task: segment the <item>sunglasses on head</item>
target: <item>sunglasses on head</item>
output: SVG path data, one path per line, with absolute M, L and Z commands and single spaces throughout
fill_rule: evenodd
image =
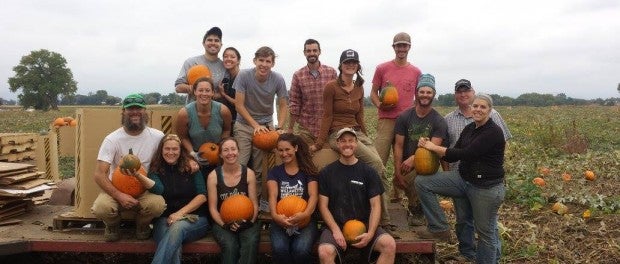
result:
M 131 97 L 133 98 L 128 98 L 124 99 L 123 104 L 124 105 L 133 103 L 144 104 L 145 104 L 145 100 L 143 98 L 135 97 Z

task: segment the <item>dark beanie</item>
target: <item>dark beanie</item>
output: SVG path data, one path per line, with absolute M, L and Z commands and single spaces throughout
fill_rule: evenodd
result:
M 435 79 L 433 75 L 429 74 L 423 74 L 421 75 L 420 75 L 417 86 L 417 90 L 418 89 L 422 87 L 429 87 L 435 90 Z

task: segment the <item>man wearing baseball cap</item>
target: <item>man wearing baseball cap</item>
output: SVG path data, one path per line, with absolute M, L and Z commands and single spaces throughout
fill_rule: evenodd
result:
M 204 49 L 204 54 L 199 55 L 186 59 L 175 82 L 175 91 L 178 93 L 184 93 L 188 94 L 188 99 L 190 98 L 191 92 L 191 86 L 188 82 L 187 77 L 187 73 L 192 66 L 199 65 L 206 65 L 211 73 L 211 78 L 213 81 L 214 87 L 218 87 L 225 75 L 225 69 L 222 60 L 218 57 L 222 46 L 222 30 L 218 27 L 213 27 L 207 31 L 203 37 L 202 41 L 202 45 Z M 220 92 L 214 91 L 214 97 L 215 99 L 219 98 Z
M 159 143 L 165 134 L 161 131 L 147 126 L 148 118 L 146 111 L 146 102 L 141 94 L 129 94 L 122 102 L 122 126 L 109 134 L 104 139 L 98 152 L 96 168 L 94 174 L 94 180 L 101 189 L 101 192 L 93 203 L 91 210 L 94 215 L 105 223 L 104 239 L 109 242 L 121 239 L 119 231 L 122 211 L 136 211 L 136 238 L 142 240 L 148 239 L 151 233 L 150 224 L 152 219 L 161 215 L 166 208 L 166 204 L 162 196 L 146 192 L 135 198 L 118 190 L 111 182 L 113 172 L 121 162 L 122 157 L 128 154 L 130 150 L 138 157 L 143 168 L 148 170 L 152 156 L 156 151 Z M 154 186 L 149 183 L 141 183 L 146 190 Z M 124 171 L 127 175 L 135 173 L 135 171 Z
M 381 206 L 381 194 L 385 191 L 380 183 L 380 178 L 376 170 L 358 159 L 355 154 L 358 143 L 357 133 L 353 128 L 346 127 L 336 131 L 336 142 L 337 148 L 340 153 L 339 159 L 323 168 L 319 175 L 319 197 L 318 208 L 325 222 L 326 228 L 322 232 L 319 239 L 318 255 L 321 263 L 334 263 L 337 257 L 342 264 L 344 255 L 351 247 L 361 249 L 362 257 L 370 263 L 393 263 L 395 258 L 395 251 L 396 247 L 394 238 L 379 226 Z M 352 218 L 362 222 L 367 227 L 367 231 L 359 236 L 358 240 L 347 246 L 342 230 L 345 223 Z
M 377 66 L 375 72 L 372 82 L 372 87 L 370 95 L 372 103 L 378 108 L 378 119 L 376 137 L 374 141 L 377 151 L 385 167 L 390 155 L 390 151 L 394 142 L 394 128 L 397 116 L 404 111 L 410 108 L 414 103 L 416 88 L 421 71 L 415 66 L 408 61 L 408 54 L 411 48 L 411 39 L 410 35 L 404 32 L 400 32 L 393 37 L 392 48 L 395 54 L 394 59 L 383 63 Z M 391 180 L 386 174 L 381 180 L 387 192 L 382 196 L 383 200 L 383 208 L 381 224 L 387 230 L 392 231 L 396 231 L 396 226 L 392 224 L 387 208 L 387 204 L 389 200 L 389 191 L 398 192 L 392 185 Z M 388 105 L 381 102 L 380 92 L 389 85 L 394 86 L 398 93 L 398 103 L 394 105 Z

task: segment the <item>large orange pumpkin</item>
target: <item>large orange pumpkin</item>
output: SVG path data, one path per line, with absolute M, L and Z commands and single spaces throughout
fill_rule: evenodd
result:
M 300 197 L 295 195 L 291 195 L 281 199 L 276 206 L 276 210 L 277 214 L 285 215 L 286 217 L 290 217 L 298 213 L 305 211 L 307 205 L 307 201 Z M 299 227 L 305 227 L 310 221 L 310 217 L 308 217 L 299 223 Z
M 140 169 L 142 165 L 140 160 L 137 156 L 133 154 L 133 150 L 130 148 L 128 154 L 122 157 L 119 167 L 122 169 L 132 170 L 136 170 Z
M 223 222 L 227 224 L 237 221 L 244 220 L 250 221 L 252 219 L 254 212 L 254 207 L 252 201 L 246 196 L 242 194 L 237 194 L 229 197 L 224 200 L 221 205 L 220 210 L 220 215 Z
M 270 151 L 274 149 L 277 145 L 277 141 L 279 137 L 279 133 L 275 131 L 268 131 L 270 132 L 262 133 L 258 133 L 253 135 L 252 143 L 258 148 L 265 151 Z
M 354 219 L 351 220 L 348 220 L 344 225 L 342 231 L 343 235 L 345 239 L 348 244 L 354 244 L 358 242 L 360 242 L 355 238 L 367 231 L 366 227 L 364 223 L 358 220 Z
M 389 82 L 387 82 L 387 85 L 381 91 L 380 96 L 380 100 L 382 104 L 389 105 L 395 105 L 397 104 L 399 99 L 398 94 L 398 92 L 395 86 L 394 86 Z
M 123 174 L 120 170 L 120 166 L 114 170 L 112 177 L 112 183 L 118 190 L 135 198 L 136 198 L 145 192 L 145 188 L 139 181 L 136 177 L 129 175 Z M 146 175 L 146 170 L 141 166 L 138 171 L 141 175 Z
M 188 70 L 187 75 L 187 80 L 189 85 L 192 87 L 196 80 L 202 77 L 207 77 L 211 78 L 212 75 L 209 68 L 207 66 L 203 65 L 194 65 Z
M 415 150 L 414 167 L 417 175 L 430 175 L 434 174 L 438 171 L 439 165 L 439 160 L 437 154 L 431 151 L 421 147 L 418 147 L 416 151 Z
M 219 146 L 216 144 L 212 142 L 206 142 L 199 147 L 199 153 L 201 154 L 201 158 L 209 160 L 208 161 L 209 165 L 215 165 L 219 164 L 220 160 L 219 153 Z
M 57 127 L 63 126 L 67 125 L 67 122 L 65 122 L 64 118 L 60 117 L 58 118 L 56 118 L 53 123 L 54 126 Z

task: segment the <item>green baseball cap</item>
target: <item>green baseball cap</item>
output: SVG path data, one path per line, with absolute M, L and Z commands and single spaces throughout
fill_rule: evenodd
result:
M 123 105 L 123 109 L 125 109 L 133 106 L 137 106 L 142 108 L 146 108 L 146 106 L 145 101 L 142 95 L 138 94 L 131 94 L 126 97 L 125 98 L 122 103 Z

